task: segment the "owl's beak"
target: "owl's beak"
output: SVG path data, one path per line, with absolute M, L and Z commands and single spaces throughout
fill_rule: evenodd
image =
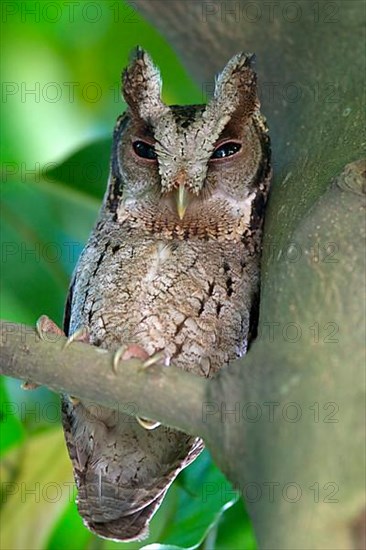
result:
M 181 220 L 182 220 L 185 214 L 189 201 L 188 191 L 183 183 L 180 183 L 178 187 L 175 191 L 175 197 L 177 208 L 177 212 L 180 219 Z

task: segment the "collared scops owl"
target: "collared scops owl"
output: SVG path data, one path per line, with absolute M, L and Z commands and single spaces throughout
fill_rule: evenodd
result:
M 138 48 L 131 63 L 123 73 L 122 90 L 128 110 L 118 119 L 114 132 L 109 181 L 97 221 L 74 272 L 66 308 L 64 328 L 68 336 L 81 327 L 88 327 L 90 344 L 111 350 L 125 349 L 152 356 L 162 350 L 167 368 L 170 364 L 199 376 L 211 377 L 245 352 L 255 329 L 258 306 L 260 249 L 263 213 L 271 175 L 268 130 L 259 109 L 255 73 L 251 66 L 252 56 L 241 53 L 231 59 L 216 80 L 214 95 L 206 105 L 168 106 L 161 100 L 161 80 L 159 72 L 148 55 Z M 64 396 L 63 401 L 63 426 L 78 489 L 78 508 L 88 528 L 103 537 L 121 540 L 145 538 L 149 522 L 177 474 L 195 459 L 204 446 L 199 438 L 116 411 L 96 406 Z

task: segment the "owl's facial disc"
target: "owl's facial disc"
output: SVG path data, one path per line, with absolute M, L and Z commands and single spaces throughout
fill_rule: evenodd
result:
M 178 215 L 179 219 L 183 220 L 187 209 L 194 198 L 200 195 L 205 182 L 203 179 L 201 189 L 194 189 L 190 183 L 188 168 L 184 166 L 184 158 L 177 160 L 182 164 L 175 176 L 171 179 L 167 190 L 161 190 L 163 196 L 167 197 Z M 156 143 L 151 135 L 142 135 L 142 137 L 133 138 L 131 144 L 133 155 L 137 163 L 147 168 L 158 164 L 159 158 L 155 148 Z M 230 134 L 219 139 L 215 145 L 212 153 L 207 163 L 214 166 L 217 170 L 218 165 L 223 165 L 237 155 L 242 149 L 242 143 L 240 139 L 230 138 Z
M 184 170 L 180 170 L 175 179 L 173 186 L 174 187 L 172 192 L 177 213 L 181 221 L 183 219 L 184 215 L 190 201 L 189 192 L 186 187 L 185 181 L 187 176 Z M 137 161 L 147 165 L 152 164 L 157 164 L 158 158 L 153 141 L 144 139 L 134 139 L 132 142 L 132 149 Z
M 183 219 L 188 206 L 194 197 L 195 196 L 186 184 L 187 176 L 185 171 L 181 169 L 174 181 L 175 187 L 173 191 L 175 201 L 178 215 L 181 221 Z M 227 158 L 236 155 L 241 150 L 242 145 L 239 140 L 228 140 L 220 140 L 218 144 L 216 145 L 209 161 L 216 164 L 225 162 Z
M 162 83 L 159 71 L 147 54 L 138 49 L 134 58 L 123 74 L 122 91 L 129 108 L 129 115 L 135 139 L 131 156 L 131 179 L 136 183 L 129 197 L 147 197 L 151 190 L 150 198 L 155 201 L 159 189 L 161 206 L 165 207 L 181 220 L 191 218 L 191 213 L 200 211 L 203 198 L 208 199 L 219 181 L 222 189 L 225 178 L 232 179 L 236 169 L 230 158 L 246 163 L 253 117 L 258 114 L 259 103 L 256 91 L 256 76 L 251 66 L 252 56 L 241 53 L 233 57 L 216 80 L 214 95 L 207 105 L 181 106 L 168 106 L 162 101 L 161 94 Z M 149 191 L 148 181 L 154 182 Z

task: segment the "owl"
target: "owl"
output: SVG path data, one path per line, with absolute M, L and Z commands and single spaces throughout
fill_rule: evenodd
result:
M 260 114 L 252 56 L 241 53 L 231 59 L 216 80 L 214 95 L 207 105 L 168 106 L 161 100 L 161 75 L 146 52 L 138 48 L 122 79 L 122 92 L 128 109 L 118 120 L 114 131 L 109 181 L 98 219 L 75 269 L 65 310 L 64 329 L 68 336 L 85 326 L 88 330 L 88 341 L 93 345 L 113 351 L 123 350 L 122 357 L 153 357 L 161 351 L 167 369 L 170 364 L 199 376 L 211 377 L 233 360 L 245 354 L 256 324 L 259 287 L 259 267 L 263 214 L 271 175 L 269 137 L 264 119 Z M 62 406 L 64 431 L 78 490 L 78 509 L 88 528 L 102 537 L 124 541 L 146 538 L 150 520 L 176 476 L 197 457 L 203 448 L 203 442 L 197 437 L 127 414 L 123 409 L 112 410 L 90 403 L 64 397 Z M 123 377 L 122 360 L 118 367 Z

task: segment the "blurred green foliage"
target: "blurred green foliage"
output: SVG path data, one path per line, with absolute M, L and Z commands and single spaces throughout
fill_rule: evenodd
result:
M 123 1 L 29 2 L 2 2 L 2 115 L 1 256 L 1 318 L 33 325 L 40 315 L 46 313 L 60 325 L 68 283 L 79 254 L 94 223 L 107 180 L 112 130 L 116 118 L 125 108 L 120 96 L 120 71 L 127 63 L 130 52 L 138 43 L 149 52 L 160 67 L 165 85 L 163 95 L 167 103 L 201 103 L 203 95 L 186 74 L 169 46 L 157 32 Z M 5 379 L 0 382 L 1 412 L 1 510 L 3 518 L 0 546 L 7 550 L 60 550 L 109 550 L 118 547 L 138 549 L 151 542 L 159 542 L 169 548 L 180 546 L 186 548 L 255 549 L 251 526 L 242 505 L 206 452 L 174 482 L 151 526 L 151 534 L 146 543 L 119 544 L 97 538 L 84 527 L 76 509 L 71 469 L 60 425 L 58 397 L 42 387 L 29 393 L 20 389 L 19 381 Z

